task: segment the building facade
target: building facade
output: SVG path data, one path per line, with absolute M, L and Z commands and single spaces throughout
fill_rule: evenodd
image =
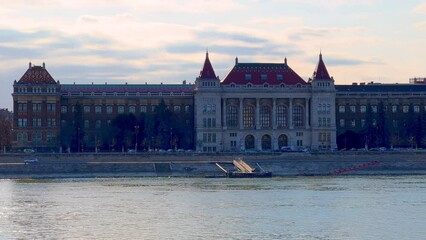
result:
M 192 149 L 205 152 L 230 151 L 268 151 L 312 149 L 317 150 L 404 146 L 426 146 L 426 86 L 423 79 L 410 80 L 411 84 L 371 84 L 335 85 L 334 80 L 329 74 L 321 54 L 312 77 L 306 82 L 289 66 L 287 59 L 280 63 L 240 63 L 236 57 L 232 70 L 221 80 L 216 74 L 207 52 L 204 63 L 194 84 L 134 84 L 62 84 L 49 74 L 45 66 L 35 66 L 31 64 L 20 80 L 14 82 L 13 99 L 14 104 L 12 142 L 14 149 L 32 148 L 42 151 L 112 151 L 166 149 Z
M 286 60 L 282 63 L 239 63 L 237 57 L 234 67 L 222 82 L 215 74 L 207 53 L 204 65 L 200 75 L 196 80 L 194 98 L 196 137 L 196 149 L 203 152 L 218 151 L 271 151 L 278 150 L 288 147 L 293 150 L 305 148 L 320 149 L 331 149 L 336 147 L 335 136 L 336 131 L 334 102 L 335 98 L 334 81 L 329 75 L 321 56 L 312 78 L 307 82 L 291 69 Z

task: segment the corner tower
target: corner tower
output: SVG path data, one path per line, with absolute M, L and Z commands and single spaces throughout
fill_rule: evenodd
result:
M 221 129 L 222 125 L 221 120 L 221 102 L 220 79 L 216 76 L 212 65 L 210 61 L 208 52 L 206 52 L 205 60 L 201 71 L 195 82 L 194 105 L 195 126 L 196 140 L 195 138 L 196 151 L 213 152 L 222 151 L 222 140 Z
M 60 108 L 59 110 L 61 96 L 60 89 L 61 89 L 59 81 L 55 81 L 45 67 L 45 63 L 41 66 L 32 65 L 30 61 L 28 69 L 18 81 L 14 81 L 13 89 L 14 119 L 13 125 L 14 129 L 13 144 L 15 149 L 31 148 L 37 151 L 58 151 L 60 130 Z
M 322 57 L 322 53 L 320 53 L 318 63 L 312 77 L 309 81 L 311 83 L 312 91 L 311 113 L 312 131 L 312 149 L 333 149 L 337 148 L 336 141 L 336 123 L 335 104 L 336 90 L 334 84 L 334 79 L 329 74 Z

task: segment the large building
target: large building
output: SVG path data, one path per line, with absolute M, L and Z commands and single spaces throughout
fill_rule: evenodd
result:
M 15 149 L 35 148 L 41 151 L 111 151 L 165 149 L 193 149 L 206 152 L 229 151 L 274 151 L 284 149 L 322 149 L 426 145 L 426 85 L 416 80 L 409 84 L 371 84 L 335 85 L 320 54 L 318 63 L 311 78 L 305 81 L 290 67 L 286 59 L 280 63 L 242 63 L 235 59 L 235 65 L 222 81 L 216 74 L 207 52 L 204 63 L 195 84 L 107 84 L 62 84 L 50 75 L 45 66 L 35 66 L 31 64 L 19 81 L 15 81 L 13 94 L 14 110 L 13 145 Z

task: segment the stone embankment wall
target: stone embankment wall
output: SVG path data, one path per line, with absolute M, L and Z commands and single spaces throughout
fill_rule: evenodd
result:
M 38 154 L 34 156 L 21 154 L 0 154 L 0 178 L 19 177 L 55 176 L 59 177 L 74 176 L 192 176 L 196 177 L 211 176 L 220 176 L 224 173 L 214 164 L 218 163 L 230 170 L 234 168 L 231 163 L 233 159 L 241 158 L 253 167 L 257 167 L 256 162 L 265 170 L 272 171 L 274 176 L 326 175 L 343 174 L 426 174 L 426 152 L 361 152 L 339 152 L 335 153 L 291 153 L 257 154 L 200 154 L 196 153 L 134 154 Z M 37 158 L 39 163 L 32 163 L 24 164 L 24 160 Z

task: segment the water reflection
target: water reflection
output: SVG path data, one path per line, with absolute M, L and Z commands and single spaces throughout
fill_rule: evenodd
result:
M 4 238 L 38 239 L 42 238 L 109 239 L 419 239 L 426 236 L 423 225 L 426 214 L 425 188 L 426 182 L 423 176 L 353 177 L 306 177 L 259 179 L 209 179 L 187 178 L 144 178 L 17 180 L 0 180 L 0 235 Z

